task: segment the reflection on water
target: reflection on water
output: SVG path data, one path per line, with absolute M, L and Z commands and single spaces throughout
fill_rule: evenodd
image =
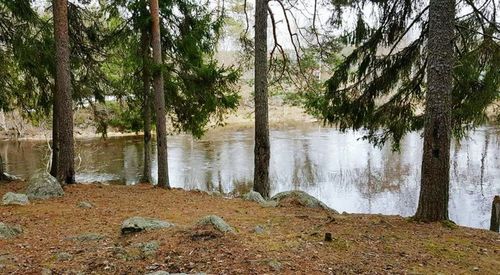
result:
M 416 209 L 419 187 L 422 141 L 418 133 L 407 135 L 402 144 L 400 153 L 392 153 L 389 146 L 378 149 L 359 139 L 362 134 L 353 132 L 342 133 L 330 128 L 305 127 L 300 129 L 276 130 L 271 132 L 272 157 L 271 166 L 272 193 L 293 189 L 303 190 L 319 198 L 333 208 L 345 212 L 396 214 L 407 216 L 412 215 Z M 253 130 L 218 132 L 197 140 L 186 134 L 169 137 L 169 167 L 172 186 L 191 189 L 215 190 L 226 193 L 242 192 L 251 186 L 253 175 Z M 493 196 L 500 193 L 500 132 L 498 128 L 481 128 L 462 141 L 453 143 L 451 162 L 450 218 L 462 225 L 485 228 L 489 225 L 490 206 Z M 77 182 L 115 182 L 134 184 L 141 178 L 143 150 L 141 137 L 124 137 L 105 140 L 86 140 L 77 142 Z M 0 153 L 5 159 L 9 172 L 26 178 L 35 170 L 46 167 L 50 156 L 45 142 L 0 142 Z M 157 167 L 155 160 L 152 167 L 155 178 Z

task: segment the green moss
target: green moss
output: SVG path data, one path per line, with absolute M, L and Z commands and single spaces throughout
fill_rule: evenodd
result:
M 442 226 L 446 228 L 453 229 L 457 229 L 458 227 L 453 221 L 449 220 L 443 220 L 445 221 L 441 221 Z

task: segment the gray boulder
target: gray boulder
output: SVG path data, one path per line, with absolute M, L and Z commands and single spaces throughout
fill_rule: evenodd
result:
M 142 230 L 151 230 L 156 229 L 173 227 L 175 225 L 167 221 L 164 221 L 155 219 L 140 217 L 132 217 L 127 219 L 122 223 L 121 230 L 122 234 L 144 231 Z
M 276 202 L 277 206 L 281 206 L 284 201 L 292 202 L 305 207 L 314 208 L 320 208 L 338 214 L 337 210 L 332 209 L 322 202 L 314 197 L 302 191 L 288 191 L 282 192 L 277 194 L 270 199 Z
M 235 233 L 235 230 L 229 225 L 221 218 L 215 215 L 209 215 L 200 219 L 197 223 L 199 225 L 208 225 L 212 226 L 217 230 L 224 233 Z
M 261 194 L 257 192 L 252 190 L 242 196 L 243 200 L 252 201 L 259 203 L 265 203 L 266 201 L 262 196 Z
M 54 197 L 59 197 L 64 195 L 64 192 L 61 186 L 55 177 L 46 172 L 40 172 L 35 174 L 30 178 L 28 188 L 27 186 L 26 193 L 29 199 L 48 199 Z
M 0 239 L 4 239 L 14 237 L 22 233 L 22 228 L 19 226 L 10 225 L 0 222 Z
M 25 194 L 9 192 L 3 196 L 2 201 L 3 205 L 25 205 L 29 204 L 29 200 L 27 195 Z

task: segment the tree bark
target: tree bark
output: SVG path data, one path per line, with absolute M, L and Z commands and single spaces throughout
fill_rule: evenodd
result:
M 52 154 L 51 167 L 50 174 L 55 177 L 57 177 L 58 161 L 59 148 L 58 139 L 58 131 L 57 122 L 58 118 L 57 111 L 58 106 L 57 101 L 57 95 L 56 97 L 55 92 L 54 90 L 53 101 L 53 113 L 52 124 Z
M 155 66 L 153 73 L 154 103 L 156 115 L 156 129 L 157 147 L 158 169 L 158 187 L 170 188 L 168 173 L 167 143 L 166 132 L 166 114 L 165 109 L 164 86 L 163 77 L 161 69 L 162 61 L 160 31 L 159 9 L 158 0 L 150 0 L 150 8 L 152 20 L 152 32 L 151 30 L 152 37 L 153 59 Z
M 57 155 L 57 179 L 63 184 L 70 184 L 75 182 L 74 159 L 73 126 L 73 117 L 70 74 L 70 65 L 69 60 L 70 56 L 68 26 L 68 5 L 67 0 L 53 0 L 54 33 L 56 48 L 56 85 L 55 101 L 56 105 L 55 112 L 56 117 L 57 141 L 59 151 Z
M 496 232 L 500 232 L 500 196 L 495 196 L 493 201 L 492 204 L 492 208 L 490 224 L 490 230 Z
M 151 124 L 151 103 L 150 80 L 150 73 L 148 65 L 150 57 L 150 36 L 147 28 L 142 30 L 141 39 L 141 47 L 143 63 L 142 73 L 143 89 L 143 107 L 144 139 L 144 162 L 143 177 L 142 181 L 147 183 L 151 182 Z
M 255 23 L 255 93 L 254 97 L 255 103 L 255 136 L 254 159 L 254 184 L 253 189 L 261 194 L 264 198 L 268 198 L 270 194 L 269 169 L 270 153 L 269 131 L 268 118 L 268 105 L 267 52 L 267 0 L 256 0 Z
M 453 84 L 452 78 L 454 59 L 453 39 L 454 35 L 455 0 L 431 0 L 429 10 L 429 27 L 427 80 L 428 88 L 426 99 L 424 134 L 424 143 L 421 173 L 421 187 L 417 211 L 415 216 L 416 220 L 428 222 L 448 220 L 449 183 L 451 127 L 451 95 Z

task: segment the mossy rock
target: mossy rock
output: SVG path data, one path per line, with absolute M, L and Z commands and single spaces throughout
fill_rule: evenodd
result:
M 252 201 L 259 203 L 265 203 L 266 201 L 262 196 L 261 194 L 257 192 L 252 190 L 242 196 L 242 198 L 243 200 Z
M 132 217 L 127 219 L 122 223 L 121 230 L 122 234 L 132 233 L 147 230 L 159 229 L 164 228 L 169 228 L 175 226 L 174 224 L 167 221 L 160 220 L 156 219 L 140 217 Z
M 29 200 L 27 195 L 25 194 L 9 192 L 5 194 L 2 199 L 2 204 L 5 205 L 25 205 L 29 204 Z
M 235 230 L 221 218 L 219 216 L 213 215 L 209 215 L 200 219 L 197 223 L 197 224 L 202 226 L 206 225 L 210 225 L 211 226 L 215 229 L 223 233 L 235 233 Z
M 5 239 L 14 237 L 21 234 L 23 231 L 21 227 L 16 225 L 10 225 L 0 222 L 0 239 Z
M 25 192 L 29 199 L 48 199 L 54 197 L 60 197 L 64 195 L 64 192 L 61 186 L 55 177 L 46 172 L 39 172 L 30 177 L 29 184 Z
M 340 214 L 336 210 L 332 209 L 322 202 L 314 197 L 302 191 L 288 191 L 282 192 L 277 194 L 271 198 L 271 201 L 275 201 L 277 204 L 277 206 L 283 206 L 287 203 L 299 205 L 304 207 L 324 209 L 335 214 Z

